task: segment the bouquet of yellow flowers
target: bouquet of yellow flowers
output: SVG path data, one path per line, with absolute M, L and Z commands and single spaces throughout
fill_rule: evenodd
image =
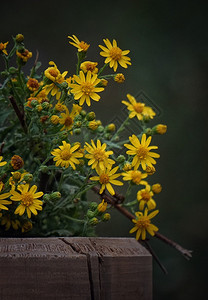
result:
M 5 63 L 5 69 L 1 73 L 3 81 L 0 87 L 0 100 L 1 106 L 0 121 L 0 236 L 94 236 L 97 223 L 109 221 L 110 217 L 109 209 L 115 208 L 132 221 L 133 227 L 129 233 L 136 233 L 136 239 L 144 242 L 148 245 L 147 234 L 158 237 L 176 248 L 180 246 L 158 233 L 158 227 L 152 223 L 152 219 L 159 213 L 155 199 L 162 188 L 159 183 L 151 184 L 147 181 L 155 172 L 155 165 L 160 155 L 156 152 L 158 147 L 151 142 L 154 135 L 163 135 L 167 129 L 167 125 L 159 124 L 150 127 L 149 123 L 156 114 L 153 108 L 140 101 L 130 94 L 122 102 L 126 110 L 126 118 L 118 128 L 114 123 L 104 124 L 96 118 L 96 113 L 88 108 L 93 104 L 100 101 L 102 91 L 107 88 L 109 79 L 121 84 L 126 79 L 122 73 L 117 73 L 118 66 L 125 68 L 131 65 L 131 60 L 128 56 L 129 50 L 121 50 L 115 40 L 103 39 L 103 45 L 99 45 L 101 50 L 100 55 L 105 59 L 102 67 L 98 68 L 98 62 L 86 60 L 89 44 L 78 39 L 75 35 L 69 36 L 69 43 L 77 48 L 77 57 L 76 74 L 68 74 L 68 71 L 61 72 L 55 62 L 49 60 L 49 67 L 43 72 L 38 72 L 41 65 L 36 56 L 29 75 L 25 75 L 24 66 L 33 54 L 25 47 L 23 34 L 18 34 L 13 39 L 13 46 L 11 50 L 7 50 L 8 42 L 0 44 L 0 53 Z M 131 125 L 132 119 L 136 119 L 140 131 L 127 137 L 122 136 L 123 131 Z M 118 193 L 114 187 L 126 185 L 125 194 Z M 97 201 L 92 201 L 88 195 L 91 190 L 97 195 Z M 181 247 L 180 251 L 189 258 L 191 252 Z M 113 74 L 106 74 L 107 68 L 111 70 Z M 132 190 L 136 191 L 136 196 L 132 197 Z

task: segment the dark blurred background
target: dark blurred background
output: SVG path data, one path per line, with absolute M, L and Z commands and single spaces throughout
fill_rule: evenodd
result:
M 67 36 L 74 34 L 91 45 L 87 55 L 89 60 L 99 60 L 101 66 L 103 61 L 99 54 L 98 44 L 103 44 L 102 38 L 116 39 L 122 50 L 131 49 L 130 55 L 133 65 L 126 70 L 121 68 L 117 71 L 125 73 L 126 81 L 121 85 L 112 83 L 106 91 L 102 93 L 102 101 L 98 104 L 94 103 L 91 108 L 96 111 L 97 118 L 107 123 L 112 121 L 119 114 L 121 107 L 121 100 L 125 100 L 127 92 L 135 96 L 142 90 L 159 108 L 161 113 L 151 124 L 164 123 L 168 125 L 168 133 L 153 140 L 158 145 L 161 156 L 157 164 L 157 172 L 154 176 L 155 182 L 161 182 L 164 191 L 156 198 L 160 212 L 154 223 L 160 228 L 161 233 L 176 241 L 185 247 L 193 250 L 193 259 L 188 262 L 175 250 L 153 238 L 151 244 L 168 271 L 168 275 L 164 275 L 158 266 L 154 262 L 154 299 L 162 300 L 199 299 L 206 299 L 205 289 L 207 270 L 207 243 L 208 225 L 207 218 L 208 200 L 205 192 L 207 169 L 206 125 L 207 111 L 207 45 L 207 9 L 203 1 L 169 1 L 165 0 L 115 1 L 67 1 L 63 0 L 55 1 L 1 1 L 1 42 L 11 41 L 11 36 L 20 33 L 24 34 L 26 47 L 33 52 L 33 61 L 29 62 L 28 66 L 34 62 L 36 50 L 39 50 L 39 60 L 43 62 L 42 71 L 48 66 L 48 61 L 53 60 L 62 72 L 68 69 L 70 74 L 75 73 L 76 53 L 75 48 L 68 44 Z M 110 236 L 129 236 L 128 232 L 132 225 L 128 220 L 114 212 L 114 216 L 110 222 L 99 228 L 99 234 Z

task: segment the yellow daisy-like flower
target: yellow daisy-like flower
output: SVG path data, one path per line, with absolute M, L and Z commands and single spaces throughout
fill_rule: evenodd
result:
M 114 160 L 110 159 L 109 156 L 113 154 L 113 151 L 106 151 L 107 144 L 106 146 L 105 142 L 104 144 L 101 144 L 100 140 L 97 140 L 97 147 L 95 144 L 93 140 L 91 140 L 91 145 L 86 142 L 85 141 L 85 145 L 86 143 L 85 150 L 89 153 L 84 156 L 88 159 L 89 159 L 88 164 L 88 165 L 92 167 L 92 169 L 100 170 L 104 170 L 103 171 L 109 166 L 111 166 L 115 163 Z
M 112 196 L 113 194 L 114 196 L 115 192 L 111 184 L 117 185 L 119 186 L 123 185 L 123 183 L 115 179 L 120 176 L 120 172 L 119 174 L 115 174 L 118 169 L 118 167 L 116 167 L 112 169 L 107 168 L 104 170 L 100 170 L 98 174 L 100 176 L 94 176 L 90 178 L 90 180 L 97 181 L 99 181 L 101 185 L 101 188 L 99 193 L 102 194 L 105 189 L 106 188 Z
M 3 53 L 7 55 L 8 55 L 6 48 L 8 43 L 9 42 L 3 43 L 1 41 L 0 46 L 0 54 L 2 52 Z
M 63 128 L 62 126 L 61 131 L 65 130 L 69 130 L 73 128 L 72 127 L 74 122 L 75 115 L 76 117 L 80 112 L 82 109 L 82 107 L 78 105 L 73 104 L 73 107 L 71 113 L 69 113 L 69 111 L 67 107 L 65 107 L 66 112 L 65 113 L 61 113 L 59 120 L 59 123 L 63 125 Z
M 68 85 L 73 89 L 71 91 L 74 95 L 74 99 L 76 100 L 80 99 L 79 104 L 81 106 L 83 105 L 86 100 L 87 105 L 90 106 L 91 104 L 90 98 L 91 99 L 95 101 L 100 101 L 100 96 L 96 93 L 104 90 L 104 88 L 100 87 L 96 87 L 97 85 L 101 80 L 97 78 L 97 74 L 92 74 L 91 71 L 87 71 L 86 79 L 83 71 L 80 71 L 79 76 L 75 75 L 73 76 L 74 80 L 78 83 L 73 83 Z
M 73 41 L 71 42 L 70 40 L 69 43 L 71 44 L 77 48 L 78 48 L 78 52 L 86 52 L 90 46 L 90 45 L 86 43 L 83 41 L 80 42 L 78 38 L 74 35 L 70 36 L 67 37 Z
M 6 165 L 8 163 L 4 161 L 5 162 L 2 162 L 3 156 L 0 156 L 0 167 Z
M 156 210 L 151 213 L 148 216 L 148 209 L 146 208 L 144 212 L 144 214 L 141 212 L 137 212 L 135 213 L 136 217 L 136 219 L 132 219 L 132 222 L 136 224 L 135 225 L 129 232 L 130 233 L 136 232 L 136 240 L 140 240 L 139 239 L 141 235 L 141 239 L 144 240 L 146 239 L 146 230 L 150 235 L 154 236 L 156 231 L 158 231 L 158 227 L 157 227 L 151 223 L 151 219 L 159 213 L 159 210 Z
M 154 152 L 149 152 L 153 149 L 158 149 L 158 147 L 156 146 L 149 146 L 150 143 L 152 138 L 151 136 L 146 139 L 146 134 L 142 134 L 141 144 L 140 142 L 136 135 L 132 135 L 129 139 L 132 144 L 133 145 L 128 144 L 124 144 L 125 147 L 129 149 L 126 153 L 135 157 L 133 158 L 132 162 L 132 165 L 136 171 L 136 168 L 137 170 L 140 164 L 141 164 L 143 170 L 146 170 L 147 165 L 148 166 L 152 167 L 152 164 L 156 164 L 156 162 L 154 158 L 158 158 L 161 156 L 160 155 Z
M 110 39 L 103 39 L 104 43 L 105 43 L 106 47 L 99 45 L 99 46 L 103 51 L 100 52 L 100 55 L 104 57 L 106 57 L 105 62 L 106 64 L 109 63 L 110 68 L 113 68 L 115 73 L 118 67 L 118 62 L 123 68 L 127 68 L 127 65 L 131 65 L 130 58 L 126 56 L 130 51 L 128 50 L 122 51 L 117 45 L 117 43 L 115 39 L 114 38 L 112 45 L 111 42 L 108 40 Z
M 151 210 L 155 208 L 156 207 L 156 203 L 152 197 L 154 195 L 151 189 L 150 185 L 145 185 L 147 186 L 143 189 L 137 192 L 137 199 L 139 202 L 139 209 L 142 210 L 143 210 L 145 205 L 147 205 L 148 209 Z
M 123 179 L 125 181 L 130 181 L 130 180 L 134 183 L 138 185 L 140 184 L 143 185 L 147 185 L 147 182 L 143 180 L 143 179 L 147 177 L 147 174 L 145 173 L 140 172 L 142 171 L 136 170 L 132 170 L 124 172 L 121 174 L 124 176 Z
M 25 211 L 26 210 L 28 218 L 31 218 L 31 212 L 35 215 L 37 215 L 37 210 L 42 210 L 43 201 L 37 199 L 43 195 L 43 192 L 37 192 L 36 194 L 37 187 L 38 186 L 34 185 L 30 188 L 29 184 L 24 184 L 26 185 L 20 185 L 16 188 L 21 192 L 19 194 L 16 190 L 11 190 L 11 200 L 20 202 L 19 206 L 16 209 L 14 213 L 16 214 L 23 215 Z
M 45 86 L 44 90 L 47 95 L 51 92 L 51 95 L 54 96 L 56 95 L 56 99 L 59 100 L 61 96 L 61 92 L 59 87 L 54 83 L 56 83 L 60 84 L 64 82 L 65 79 L 64 79 L 68 72 L 69 71 L 66 71 L 61 74 L 56 65 L 52 60 L 51 62 L 50 60 L 49 65 L 52 65 L 52 67 L 47 68 L 44 73 L 45 76 L 52 81 L 54 82 L 50 84 Z
M 5 205 L 5 204 L 7 205 L 12 203 L 12 201 L 6 200 L 11 194 L 10 193 L 10 192 L 2 194 L 0 196 L 0 210 L 8 210 L 8 209 Z
M 103 213 L 104 212 L 106 211 L 107 207 L 107 202 L 104 201 L 104 198 L 101 203 L 98 205 L 97 209 L 98 211 Z
M 30 52 L 26 49 L 25 48 L 23 52 L 20 52 L 16 51 L 16 55 L 25 63 L 29 60 L 28 59 L 32 57 L 32 52 Z
M 135 116 L 139 119 L 137 120 L 141 120 L 143 119 L 143 115 L 142 114 L 144 110 L 145 104 L 140 102 L 137 102 L 135 98 L 132 95 L 128 94 L 127 93 L 127 97 L 129 101 L 130 102 L 124 101 L 121 102 L 126 105 L 128 110 L 130 111 L 129 118 L 134 118 Z
M 94 74 L 98 73 L 98 68 L 96 66 L 99 64 L 96 62 L 86 61 L 82 63 L 81 62 L 80 68 L 84 73 L 88 73 L 86 72 L 90 71 Z
M 65 141 L 62 141 L 63 145 L 58 148 L 55 149 L 50 153 L 54 156 L 53 160 L 56 161 L 55 165 L 57 166 L 61 165 L 61 167 L 63 167 L 68 168 L 70 164 L 71 166 L 74 170 L 76 169 L 75 164 L 79 164 L 80 163 L 78 159 L 76 158 L 80 158 L 83 157 L 83 154 L 79 152 L 81 151 L 76 151 L 80 146 L 79 144 L 75 144 L 75 145 L 71 147 L 71 145 Z

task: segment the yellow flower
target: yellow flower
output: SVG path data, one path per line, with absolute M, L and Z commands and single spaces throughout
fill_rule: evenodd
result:
M 74 95 L 74 99 L 76 100 L 80 99 L 79 104 L 80 105 L 82 106 L 86 100 L 87 105 L 90 106 L 91 104 L 90 99 L 94 100 L 95 101 L 99 101 L 100 97 L 96 92 L 100 92 L 104 90 L 104 88 L 100 87 L 96 87 L 97 85 L 101 80 L 97 78 L 97 74 L 92 74 L 91 71 L 87 71 L 86 79 L 83 71 L 80 71 L 79 76 L 75 75 L 74 74 L 74 79 L 77 83 L 72 84 L 74 83 L 68 85 L 73 89 L 71 91 Z
M 2 52 L 3 53 L 7 55 L 8 55 L 6 48 L 8 43 L 9 42 L 3 43 L 1 41 L 0 46 L 0 54 Z
M 11 159 L 11 164 L 14 170 L 16 170 L 20 169 L 24 166 L 24 162 L 22 158 L 18 155 L 14 155 Z
M 1 162 L 3 158 L 4 157 L 0 156 L 0 167 L 6 165 L 8 163 L 4 161 L 5 162 Z
M 155 167 L 153 165 L 152 167 L 148 166 L 147 166 L 145 171 L 147 171 L 145 172 L 149 175 L 153 175 L 156 171 Z
M 98 68 L 96 66 L 99 64 L 96 62 L 87 61 L 83 62 L 80 66 L 80 68 L 84 73 L 88 73 L 86 72 L 90 71 L 94 74 L 98 73 Z
M 108 156 L 113 154 L 113 151 L 105 151 L 107 146 L 104 142 L 104 144 L 101 144 L 100 140 L 97 140 L 97 147 L 95 144 L 93 140 L 91 140 L 91 145 L 86 142 L 85 141 L 85 145 L 86 143 L 85 150 L 89 153 L 84 156 L 88 159 L 89 159 L 88 164 L 90 166 L 92 166 L 92 169 L 103 170 L 103 171 L 109 166 L 110 166 L 115 163 L 112 159 L 108 158 L 110 157 Z
M 12 193 L 11 200 L 20 202 L 19 206 L 17 207 L 14 213 L 16 214 L 23 215 L 25 211 L 26 210 L 28 218 L 31 218 L 31 212 L 35 215 L 37 215 L 37 210 L 42 210 L 43 201 L 37 199 L 43 195 L 43 192 L 37 192 L 36 194 L 37 187 L 38 186 L 34 185 L 29 189 L 29 184 L 24 184 L 26 185 L 20 185 L 16 188 L 21 192 L 19 194 L 16 190 L 11 190 L 11 195 Z
M 160 193 L 162 191 L 162 187 L 161 184 L 157 183 L 157 184 L 152 185 L 152 191 L 156 194 Z
M 121 174 L 124 176 L 123 179 L 124 181 L 128 181 L 130 180 L 134 183 L 138 185 L 140 184 L 145 185 L 148 183 L 142 179 L 147 178 L 147 174 L 145 173 L 140 172 L 142 171 L 136 170 L 129 170 L 131 171 L 127 171 Z
M 157 124 L 159 125 L 155 126 L 155 129 L 156 133 L 161 134 L 161 135 L 166 133 L 167 129 L 167 125 L 161 124 Z
M 44 73 L 45 76 L 52 81 L 54 82 L 50 84 L 45 86 L 44 91 L 45 89 L 46 94 L 50 94 L 48 93 L 51 92 L 51 95 L 54 96 L 56 95 L 56 99 L 59 100 L 61 96 L 61 91 L 59 87 L 54 83 L 56 83 L 60 84 L 63 83 L 65 79 L 64 79 L 68 72 L 69 71 L 66 71 L 61 74 L 56 65 L 52 60 L 51 62 L 50 60 L 49 65 L 52 65 L 52 67 L 47 68 Z
M 73 41 L 71 43 L 69 40 L 69 43 L 78 48 L 78 52 L 86 52 L 90 46 L 90 45 L 86 43 L 83 41 L 80 42 L 78 38 L 74 35 L 70 36 L 67 37 Z
M 25 48 L 23 52 L 20 52 L 16 51 L 16 55 L 25 63 L 29 60 L 28 59 L 32 57 L 32 52 L 30 52 L 26 49 Z
M 114 80 L 115 82 L 122 83 L 125 81 L 125 78 L 123 74 L 121 73 L 119 73 L 115 75 Z
M 10 229 L 11 225 L 14 230 L 19 230 L 17 229 L 21 226 L 19 220 L 13 220 L 9 217 L 11 216 L 3 216 L 1 220 L 1 225 L 5 225 L 5 230 L 7 231 Z
M 138 102 L 136 100 L 132 95 L 128 94 L 127 93 L 127 97 L 129 101 L 130 102 L 124 101 L 121 102 L 126 105 L 128 110 L 130 111 L 129 118 L 134 118 L 135 116 L 139 119 L 137 120 L 142 120 L 143 118 L 143 113 L 145 105 L 144 103 Z
M 103 51 L 100 52 L 100 55 L 104 57 L 106 57 L 105 62 L 106 64 L 109 63 L 110 68 L 113 68 L 115 72 L 116 71 L 119 63 L 122 67 L 127 68 L 127 65 L 131 65 L 130 58 L 126 56 L 130 51 L 128 50 L 122 51 L 117 45 L 115 38 L 112 45 L 109 39 L 103 39 L 104 43 L 105 43 L 106 47 L 99 45 L 99 46 Z
M 27 86 L 30 91 L 34 91 L 38 90 L 39 86 L 38 80 L 37 80 L 34 78 L 29 78 L 27 82 Z
M 101 203 L 98 205 L 97 209 L 98 211 L 103 213 L 104 212 L 106 211 L 107 207 L 107 202 L 104 201 L 104 198 Z
M 104 170 L 100 170 L 98 174 L 100 176 L 94 176 L 90 178 L 90 180 L 97 181 L 99 181 L 101 185 L 101 188 L 99 193 L 102 194 L 105 189 L 106 188 L 112 196 L 113 194 L 114 196 L 115 192 L 111 184 L 117 185 L 119 186 L 123 185 L 123 183 L 115 179 L 120 176 L 120 172 L 119 174 L 115 174 L 118 169 L 118 167 L 116 167 L 112 169 L 107 168 Z
M 75 116 L 79 114 L 82 109 L 83 108 L 78 105 L 73 104 L 73 107 L 71 113 L 69 113 L 69 111 L 67 107 L 65 107 L 65 109 L 66 113 L 61 113 L 59 121 L 59 123 L 63 125 L 63 128 L 62 126 L 61 131 L 64 130 L 70 130 L 72 128 Z
M 136 238 L 138 241 L 141 235 L 141 239 L 144 240 L 146 239 L 146 230 L 150 235 L 154 236 L 156 231 L 158 231 L 158 228 L 154 225 L 151 223 L 151 219 L 159 213 L 159 210 L 156 210 L 151 213 L 148 216 L 148 209 L 146 208 L 144 212 L 144 214 L 141 212 L 137 212 L 135 213 L 136 217 L 136 219 L 132 219 L 132 222 L 136 224 L 135 225 L 129 232 L 130 233 L 137 231 L 136 234 Z
M 156 146 L 152 146 L 148 147 L 151 141 L 151 137 L 148 137 L 147 141 L 146 139 L 146 134 L 142 134 L 141 144 L 140 142 L 136 135 L 132 135 L 129 139 L 132 144 L 133 145 L 128 144 L 124 144 L 125 147 L 129 149 L 126 153 L 130 155 L 134 155 L 134 157 L 132 161 L 132 165 L 136 171 L 136 168 L 137 170 L 140 164 L 141 164 L 143 170 L 146 170 L 147 165 L 148 166 L 152 167 L 152 164 L 156 164 L 156 162 L 154 158 L 158 158 L 161 156 L 158 154 L 153 152 L 149 152 L 153 149 L 158 149 L 158 147 Z
M 5 205 L 5 204 L 7 205 L 12 203 L 12 201 L 5 200 L 11 195 L 9 191 L 8 193 L 1 194 L 0 195 L 0 210 L 5 209 L 3 210 L 8 210 L 8 209 Z
M 155 202 L 152 198 L 153 194 L 154 195 L 151 189 L 150 185 L 145 185 L 147 186 L 143 189 L 137 192 L 137 199 L 139 202 L 139 209 L 142 210 L 143 210 L 145 205 L 147 205 L 148 209 L 151 210 L 155 208 L 156 207 L 156 203 Z
M 99 125 L 97 121 L 93 120 L 94 121 L 90 121 L 88 124 L 88 128 L 94 131 L 95 130 L 97 129 Z
M 65 167 L 68 168 L 70 164 L 71 166 L 74 170 L 76 169 L 75 164 L 79 164 L 80 163 L 78 159 L 76 158 L 80 158 L 83 157 L 83 154 L 76 150 L 81 147 L 80 146 L 79 144 L 75 144 L 72 148 L 71 146 L 68 142 L 67 144 L 66 141 L 62 141 L 63 145 L 58 148 L 54 149 L 51 153 L 54 157 L 53 160 L 56 161 L 55 165 L 57 166 L 61 165 L 61 167 Z
M 55 125 L 59 124 L 59 121 L 60 119 L 58 115 L 52 115 L 50 119 L 51 123 Z
M 66 106 L 59 102 L 55 105 L 55 110 L 61 112 L 65 110 L 66 110 Z
M 142 111 L 143 119 L 147 120 L 152 119 L 153 119 L 153 118 L 156 114 L 151 107 L 147 106 L 145 106 L 143 112 Z

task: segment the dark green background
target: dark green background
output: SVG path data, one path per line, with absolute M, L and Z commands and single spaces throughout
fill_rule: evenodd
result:
M 207 241 L 208 227 L 207 216 L 208 200 L 206 195 L 207 155 L 206 141 L 207 93 L 207 33 L 206 8 L 201 1 L 169 1 L 165 0 L 117 1 L 20 1 L 1 2 L 1 42 L 11 41 L 11 34 L 24 33 L 27 48 L 35 55 L 36 49 L 40 53 L 39 58 L 43 63 L 42 71 L 47 67 L 49 59 L 55 61 L 61 71 L 69 70 L 70 75 L 75 72 L 76 55 L 75 50 L 68 42 L 67 36 L 74 34 L 83 40 L 91 44 L 88 54 L 88 59 L 103 61 L 99 54 L 98 44 L 102 44 L 102 38 L 117 39 L 122 50 L 131 49 L 132 66 L 126 70 L 118 69 L 126 75 L 126 82 L 122 85 L 111 84 L 108 90 L 102 93 L 102 99 L 99 104 L 93 104 L 92 109 L 96 111 L 98 118 L 107 123 L 111 121 L 120 114 L 121 108 L 120 101 L 125 99 L 128 92 L 135 96 L 142 89 L 148 96 L 161 110 L 160 116 L 155 119 L 153 123 L 167 123 L 168 131 L 166 135 L 152 140 L 158 144 L 161 156 L 157 164 L 157 172 L 154 176 L 154 180 L 162 183 L 163 189 L 162 193 L 157 197 L 160 214 L 155 220 L 155 224 L 159 226 L 160 232 L 175 240 L 193 251 L 193 258 L 189 263 L 174 250 L 157 240 L 153 239 L 152 245 L 169 272 L 167 276 L 162 273 L 158 266 L 154 264 L 154 299 L 163 300 L 170 299 L 205 299 L 205 288 L 207 272 Z M 100 233 L 111 236 L 128 236 L 128 231 L 132 226 L 129 221 L 115 213 L 114 217 L 105 227 L 101 226 Z

